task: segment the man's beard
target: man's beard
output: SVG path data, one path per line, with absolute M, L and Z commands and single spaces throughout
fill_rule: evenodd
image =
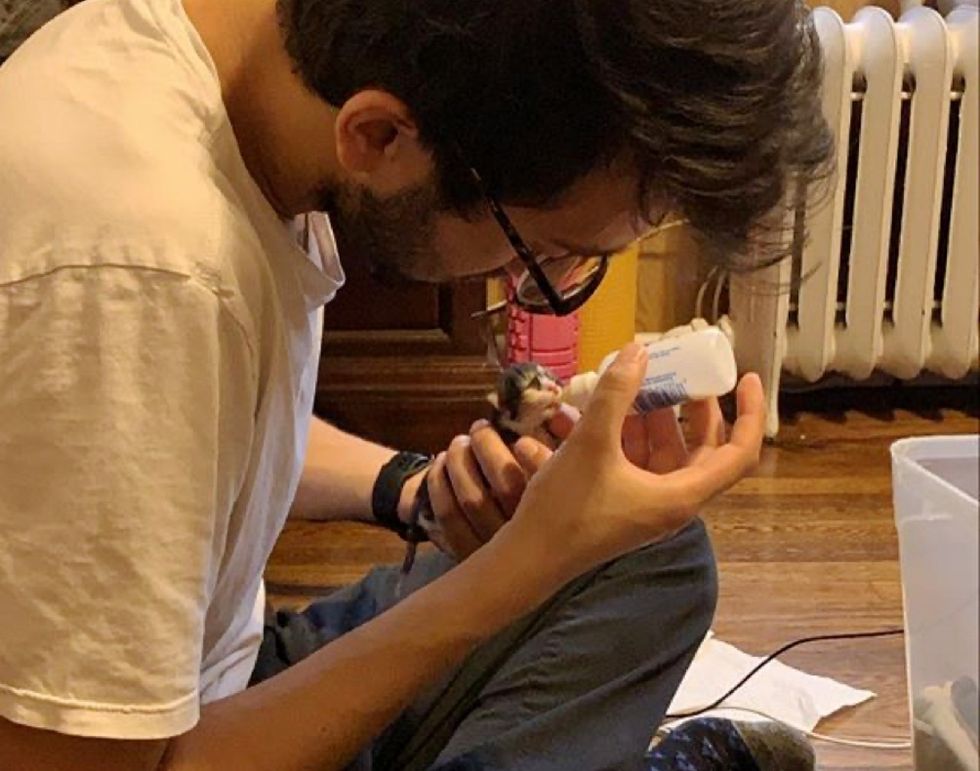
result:
M 318 208 L 328 214 L 341 258 L 364 260 L 372 277 L 383 285 L 396 286 L 411 282 L 444 280 L 445 275 L 434 246 L 437 214 L 442 207 L 433 183 L 426 183 L 383 199 L 364 187 L 352 185 L 328 183 L 318 192 Z

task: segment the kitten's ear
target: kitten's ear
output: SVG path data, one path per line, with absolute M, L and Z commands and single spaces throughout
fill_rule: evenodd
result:
M 496 392 L 490 392 L 487 397 L 487 401 L 496 409 L 500 410 L 499 397 Z

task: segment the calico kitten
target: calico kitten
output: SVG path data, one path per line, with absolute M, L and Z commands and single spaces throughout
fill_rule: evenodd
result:
M 534 362 L 512 364 L 504 369 L 498 377 L 495 392 L 488 395 L 488 400 L 495 408 L 490 422 L 509 446 L 523 436 L 530 436 L 553 448 L 557 447 L 558 439 L 547 427 L 547 423 L 557 412 L 561 403 L 563 387 L 562 381 L 548 369 Z

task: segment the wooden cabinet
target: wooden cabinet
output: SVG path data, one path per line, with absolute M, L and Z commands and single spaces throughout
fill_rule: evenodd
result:
M 348 282 L 325 310 L 324 337 L 315 406 L 316 413 L 343 429 L 397 448 L 434 452 L 444 449 L 454 434 L 466 431 L 474 419 L 488 414 L 486 398 L 496 374 L 485 362 L 485 348 L 476 323 L 470 314 L 485 307 L 487 293 L 483 281 L 440 286 L 423 285 L 394 288 L 378 285 L 355 256 L 342 258 Z

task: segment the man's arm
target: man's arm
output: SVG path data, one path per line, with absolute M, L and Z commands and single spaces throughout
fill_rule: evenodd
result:
M 460 566 L 375 619 L 330 644 L 287 671 L 255 687 L 205 707 L 194 729 L 169 741 L 159 763 L 160 743 L 141 747 L 127 742 L 96 742 L 99 753 L 72 754 L 73 741 L 60 737 L 54 741 L 10 723 L 0 725 L 0 767 L 34 771 L 221 771 L 225 769 L 293 771 L 341 769 L 409 704 L 423 687 L 457 665 L 474 646 L 534 608 L 576 575 L 640 546 L 667 537 L 687 524 L 700 505 L 745 476 L 757 461 L 764 428 L 764 399 L 758 378 L 745 379 L 738 390 L 739 417 L 728 444 L 714 431 L 705 431 L 705 441 L 681 469 L 662 475 L 631 464 L 622 450 L 622 426 L 645 370 L 642 354 L 629 348 L 603 376 L 584 416 L 557 453 L 533 477 L 513 519 Z M 519 457 L 535 449 L 517 443 Z
M 395 454 L 393 450 L 347 433 L 314 416 L 311 422 L 304 468 L 290 512 L 290 517 L 326 521 L 374 521 L 371 509 L 371 497 L 374 483 L 383 465 Z
M 500 507 L 506 509 L 506 519 L 514 512 L 524 486 L 525 476 L 516 460 L 499 439 L 492 442 L 485 437 L 472 445 L 469 435 L 455 438 L 446 452 L 437 457 L 433 470 L 439 473 L 434 488 L 430 483 L 430 492 L 442 528 L 452 537 L 440 547 L 462 559 L 490 538 L 505 518 L 500 515 Z M 303 472 L 290 512 L 292 518 L 322 521 L 348 521 L 375 522 L 371 507 L 373 487 L 382 466 L 396 454 L 394 450 L 349 434 L 314 416 L 311 422 Z M 405 481 L 398 507 L 399 518 L 407 522 L 413 501 L 424 475 L 420 472 Z M 495 525 L 482 532 L 479 526 L 475 531 L 467 524 L 470 519 L 476 522 L 493 521 Z M 494 495 L 501 498 L 499 507 Z
M 341 769 L 409 705 L 423 688 L 460 663 L 473 647 L 540 604 L 569 578 L 547 568 L 545 555 L 529 544 L 506 543 L 504 539 L 488 546 L 452 572 L 287 671 L 249 690 L 204 708 L 199 726 L 173 742 L 163 767 L 167 771 L 222 771 L 227 768 L 296 771 L 303 769 Z M 502 576 L 497 586 L 488 586 L 490 576 Z M 509 576 L 502 578 L 504 560 Z
M 534 608 L 572 576 L 549 570 L 548 554 L 503 538 L 492 542 L 457 569 L 406 599 L 388 612 L 334 642 L 287 671 L 255 687 L 204 707 L 198 724 L 190 732 L 166 742 L 137 742 L 85 739 L 39 731 L 0 720 L 0 768 L 16 768 L 20 771 L 158 771 L 295 771 L 340 769 L 404 710 L 422 688 L 458 664 L 475 645 Z

